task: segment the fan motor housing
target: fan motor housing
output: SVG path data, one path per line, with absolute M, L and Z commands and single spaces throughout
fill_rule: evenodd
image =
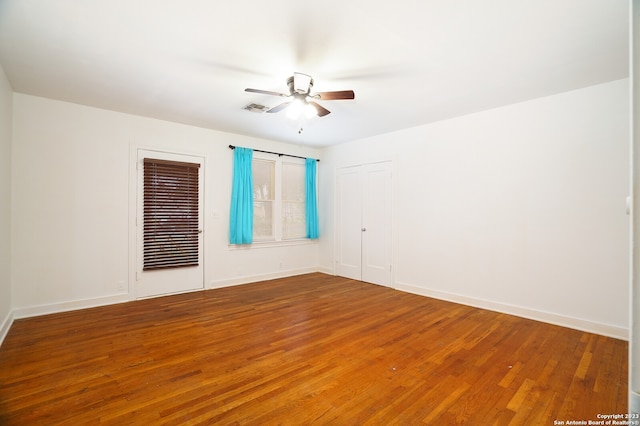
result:
M 309 82 L 309 86 L 306 91 L 304 91 L 300 90 L 296 91 L 294 86 L 295 80 L 294 76 L 292 76 L 287 79 L 287 85 L 291 94 L 293 95 L 295 93 L 307 94 L 311 92 L 311 88 L 313 87 L 314 82 L 313 78 L 310 78 Z

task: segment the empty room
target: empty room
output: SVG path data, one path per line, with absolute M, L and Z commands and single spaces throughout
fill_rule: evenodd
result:
M 0 0 L 0 425 L 166 424 L 499 425 L 640 424 L 640 341 L 637 331 L 640 258 L 634 250 L 640 229 L 636 192 L 638 151 L 636 64 L 640 4 L 625 0 L 569 0 L 522 2 L 502 0 L 401 0 L 396 2 L 206 1 Z

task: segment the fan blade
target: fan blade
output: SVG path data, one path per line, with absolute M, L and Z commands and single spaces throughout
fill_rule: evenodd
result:
M 308 103 L 314 107 L 316 108 L 318 117 L 322 117 L 326 115 L 330 114 L 330 111 L 313 101 L 309 101 Z
M 288 106 L 292 102 L 285 102 L 283 103 L 278 105 L 268 110 L 267 113 L 276 113 L 282 110 Z
M 318 92 L 313 96 L 319 96 L 319 99 L 324 100 L 336 100 L 355 99 L 355 94 L 353 90 L 347 90 L 343 91 Z
M 247 88 L 244 90 L 247 92 L 257 93 L 261 94 L 277 96 L 284 97 L 288 97 L 289 95 L 282 94 L 282 93 L 264 90 Z

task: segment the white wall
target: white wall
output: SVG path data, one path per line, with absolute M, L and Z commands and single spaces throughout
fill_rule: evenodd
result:
M 1 66 L 0 69 L 0 341 L 1 343 L 11 323 L 11 221 L 11 157 L 12 111 L 13 91 Z
M 204 129 L 15 93 L 14 98 L 13 125 L 13 306 L 17 317 L 129 299 L 129 294 L 117 291 L 118 281 L 125 281 L 131 290 L 130 267 L 132 261 L 130 238 L 130 194 L 136 147 L 200 155 L 205 157 L 205 207 L 204 230 L 205 286 L 209 288 L 298 273 L 318 269 L 317 244 L 288 247 L 252 249 L 231 249 L 228 245 L 228 217 L 232 172 L 232 153 L 228 144 L 308 156 L 319 157 L 318 151 Z
M 388 159 L 394 162 L 393 276 L 395 288 L 531 317 L 626 338 L 628 334 L 629 219 L 624 205 L 629 191 L 629 80 L 621 80 L 341 145 L 326 150 L 321 164 L 323 223 L 325 235 L 333 234 L 333 174 L 336 167 Z M 323 270 L 333 270 L 333 243 L 325 239 L 321 246 L 320 264 Z
M 117 291 L 117 282 L 123 280 L 130 286 L 130 201 L 132 153 L 137 147 L 197 154 L 205 157 L 205 286 L 209 288 L 313 270 L 333 271 L 333 182 L 335 167 L 391 159 L 394 163 L 394 285 L 398 288 L 624 337 L 628 331 L 628 216 L 624 213 L 628 189 L 629 80 L 623 80 L 349 143 L 320 151 L 13 93 L 13 188 L 12 301 L 17 316 L 129 299 L 129 294 Z M 233 250 L 226 244 L 232 161 L 228 144 L 319 157 L 321 238 L 319 245 Z

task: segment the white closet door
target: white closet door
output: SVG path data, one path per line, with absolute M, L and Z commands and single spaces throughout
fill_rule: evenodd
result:
M 389 162 L 362 165 L 363 186 L 362 191 L 363 196 L 362 219 L 362 281 L 388 286 L 391 286 L 391 206 L 391 166 Z
M 391 286 L 391 162 L 382 162 L 338 169 L 337 174 L 337 200 L 336 275 L 387 286 Z
M 361 166 L 338 169 L 337 174 L 337 232 L 336 271 L 337 275 L 358 280 L 362 280 L 362 246 L 361 241 L 362 213 Z

